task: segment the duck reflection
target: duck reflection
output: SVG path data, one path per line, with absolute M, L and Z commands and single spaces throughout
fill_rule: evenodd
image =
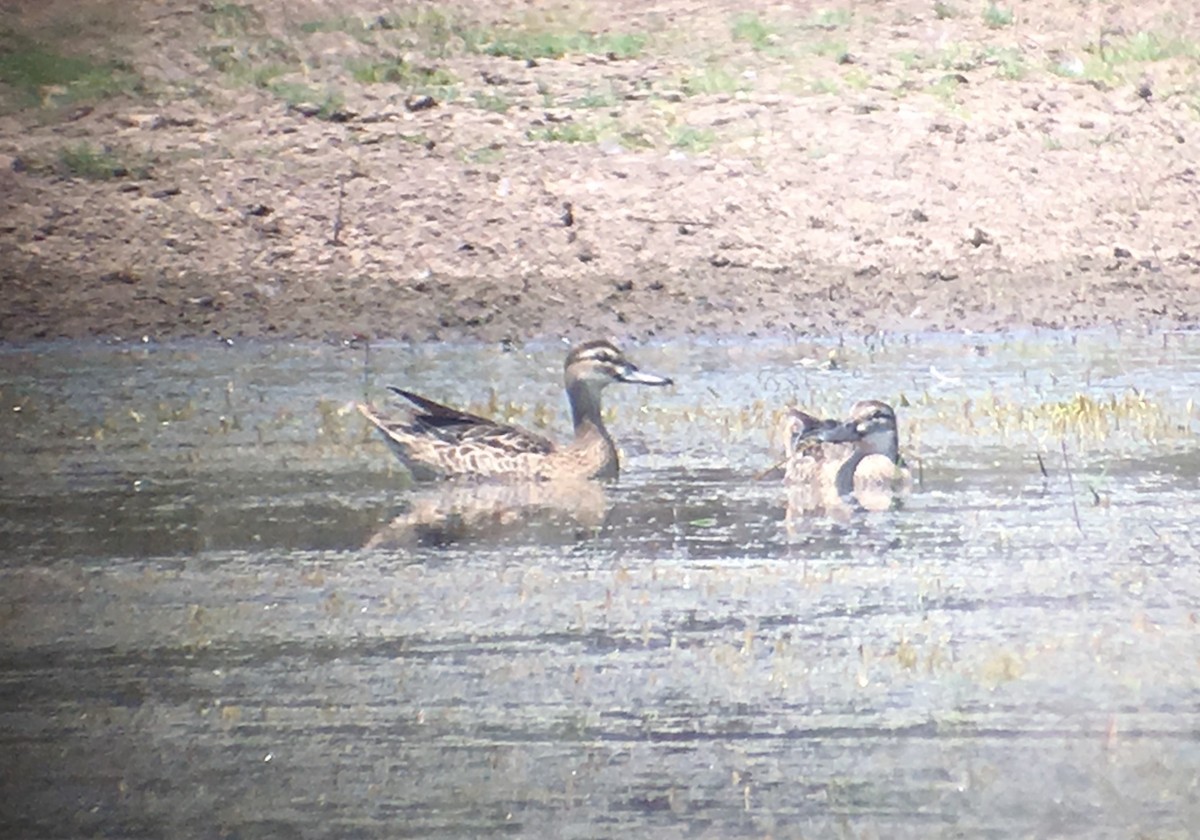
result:
M 609 509 L 609 503 L 603 483 L 586 479 L 492 483 L 446 482 L 418 492 L 406 500 L 406 509 L 371 537 L 365 546 L 368 550 L 479 541 L 493 542 L 519 537 L 522 542 L 559 544 L 576 542 L 593 534 L 603 525 Z

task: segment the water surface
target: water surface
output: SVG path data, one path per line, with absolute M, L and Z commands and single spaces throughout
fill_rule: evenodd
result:
M 364 391 L 383 404 L 385 383 L 566 435 L 560 345 L 373 347 L 366 368 L 361 348 L 313 344 L 56 345 L 0 351 L 0 535 L 0 731 L 7 768 L 0 786 L 4 836 L 755 837 L 1184 837 L 1200 822 L 1200 588 L 1195 543 L 1200 335 L 1103 333 L 899 337 L 852 343 L 721 342 L 629 349 L 642 367 L 677 379 L 673 390 L 612 387 L 607 400 L 625 464 L 619 483 L 506 517 L 502 496 L 440 528 L 411 528 L 414 512 L 446 503 L 412 487 L 351 408 Z M 846 517 L 788 517 L 779 485 L 754 479 L 776 456 L 770 428 L 785 403 L 836 414 L 862 396 L 895 403 L 919 486 L 897 511 Z

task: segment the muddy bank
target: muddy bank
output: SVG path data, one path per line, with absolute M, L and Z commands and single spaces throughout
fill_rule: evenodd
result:
M 0 335 L 6 340 L 92 336 L 274 335 L 500 339 L 562 334 L 819 333 L 1103 324 L 1189 325 L 1200 312 L 1200 181 L 1193 164 L 1200 133 L 1194 56 L 1169 53 L 1092 68 L 1087 23 L 1048 8 L 1038 28 L 991 24 L 973 15 L 940 18 L 921 4 L 883 3 L 891 17 L 847 14 L 796 27 L 767 10 L 749 31 L 733 8 L 710 8 L 694 21 L 682 4 L 610 4 L 589 14 L 590 31 L 646 33 L 632 54 L 582 52 L 532 59 L 450 39 L 436 50 L 425 17 L 325 25 L 330 8 L 315 2 L 289 18 L 275 2 L 248 4 L 235 29 L 212 18 L 219 11 L 149 3 L 122 45 L 150 92 L 79 105 L 9 111 L 0 122 Z M 303 85 L 285 73 L 263 85 L 239 82 L 225 54 L 257 70 L 254 48 L 270 37 L 286 44 Z M 1128 20 L 1112 42 L 1132 40 L 1154 21 Z M 366 80 L 358 69 L 383 59 L 400 69 Z M 709 32 L 702 60 L 680 31 Z M 505 32 L 536 25 L 512 10 Z M 484 20 L 482 10 L 459 5 L 460 19 Z

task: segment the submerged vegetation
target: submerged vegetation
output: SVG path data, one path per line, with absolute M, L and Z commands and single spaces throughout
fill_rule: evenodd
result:
M 995 398 L 964 403 L 963 420 L 972 428 L 986 427 L 1007 439 L 1022 434 L 1042 438 L 1070 438 L 1082 443 L 1093 444 L 1115 441 L 1119 444 L 1150 442 L 1190 435 L 1188 418 L 1169 411 L 1140 391 L 1131 390 L 1099 398 L 1081 393 L 1065 400 L 1028 404 Z M 1185 413 L 1190 413 L 1190 407 L 1185 407 Z

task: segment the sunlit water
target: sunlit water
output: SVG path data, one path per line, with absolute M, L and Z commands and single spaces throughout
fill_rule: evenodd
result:
M 0 535 L 0 752 L 2 836 L 443 837 L 1188 837 L 1200 822 L 1200 571 L 1197 544 L 1200 334 L 1101 334 L 988 337 L 918 336 L 865 343 L 719 343 L 629 348 L 642 367 L 677 379 L 673 390 L 613 387 L 606 396 L 625 463 L 619 484 L 513 516 L 458 517 L 445 530 L 406 527 L 430 493 L 413 489 L 351 407 L 366 387 L 380 404 L 390 382 L 566 436 L 560 347 L 373 347 L 366 369 L 362 349 L 321 345 L 56 346 L 0 351 Z M 770 430 L 781 406 L 796 402 L 832 415 L 863 396 L 896 403 L 918 487 L 897 511 L 841 517 L 788 516 L 779 483 L 754 479 L 778 457 Z

